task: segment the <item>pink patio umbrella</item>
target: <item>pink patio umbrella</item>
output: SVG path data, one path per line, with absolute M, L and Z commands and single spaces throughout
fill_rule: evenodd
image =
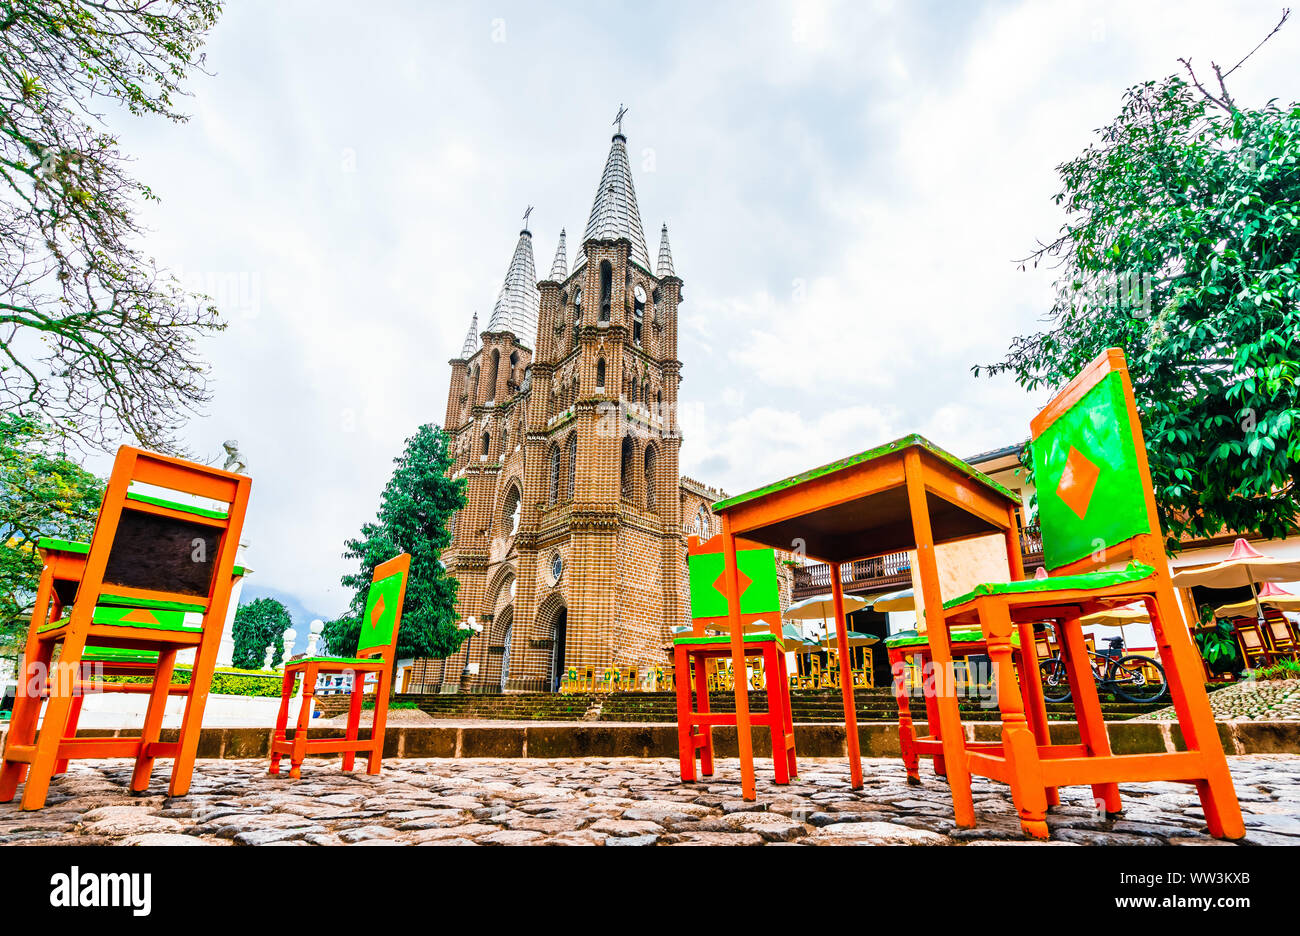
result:
M 1180 571 L 1171 578 L 1176 587 L 1204 586 L 1214 588 L 1250 587 L 1253 605 L 1260 625 L 1265 625 L 1257 584 L 1300 580 L 1300 560 L 1281 559 L 1265 556 L 1252 547 L 1245 539 L 1238 537 L 1228 558 L 1220 562 L 1203 568 Z

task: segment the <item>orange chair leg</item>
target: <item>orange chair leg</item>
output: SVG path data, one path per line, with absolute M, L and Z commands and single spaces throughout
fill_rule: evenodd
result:
M 301 776 L 301 764 L 305 758 L 310 721 L 311 701 L 314 693 L 315 667 L 308 663 L 302 672 L 301 703 L 297 720 L 290 758 L 290 777 L 298 780 Z M 364 693 L 364 684 L 362 674 L 354 673 L 353 682 L 353 694 Z
M 777 652 L 776 657 L 780 679 L 780 690 L 783 702 L 783 733 L 792 739 L 791 743 L 786 750 L 788 776 L 792 779 L 798 779 L 798 769 L 796 751 L 793 741 L 793 733 L 792 708 L 789 685 L 788 669 L 784 652 Z
M 1028 720 L 1038 746 L 1051 746 L 1050 730 L 1040 672 L 1037 661 L 1037 654 L 1032 623 L 1024 622 L 1017 625 L 1021 648 L 1014 654 L 1019 666 L 1021 690 L 1026 704 Z M 1047 788 L 1046 795 L 1049 807 L 1061 804 L 1059 792 L 1056 788 Z
M 347 725 L 345 739 L 354 745 L 359 737 L 359 728 L 363 705 L 364 692 L 359 693 L 354 690 L 350 699 Z M 342 754 L 342 771 L 349 772 L 354 769 L 355 757 L 355 749 L 349 749 Z M 358 674 L 354 674 L 354 685 Z M 374 734 L 372 726 L 372 738 Z
M 385 738 L 386 722 L 391 686 L 391 671 L 380 671 L 377 678 L 376 700 L 371 737 L 371 748 L 368 761 L 368 775 L 378 775 L 381 771 Z
M 981 622 L 997 682 L 998 699 L 1002 722 L 1003 755 L 1006 761 L 1013 802 L 1019 814 L 1023 831 L 1030 837 L 1044 839 L 1049 836 L 1046 821 L 1047 801 L 1035 738 L 1029 727 L 1021 694 L 1014 675 L 1010 636 L 1012 625 L 1006 607 L 996 602 L 986 602 L 980 608 Z
M 66 738 L 70 740 L 75 738 L 78 730 L 79 720 L 85 696 L 84 686 L 74 697 L 70 708 Z M 69 762 L 67 758 L 61 758 L 55 764 L 55 775 L 64 775 L 67 771 Z
M 35 742 L 43 695 L 47 684 L 53 648 L 52 643 L 30 639 L 24 658 L 24 671 L 20 673 L 14 705 L 6 738 L 6 749 L 10 746 L 28 746 Z M 26 779 L 29 766 L 25 763 L 5 760 L 0 771 L 0 803 L 11 802 L 16 794 L 17 786 Z
M 1199 653 L 1195 650 L 1190 635 L 1178 616 L 1176 600 L 1170 587 L 1165 583 L 1155 599 L 1146 599 L 1172 698 L 1187 747 L 1200 752 L 1207 777 L 1196 783 L 1210 834 L 1217 838 L 1238 839 L 1246 834 L 1238 801 L 1201 675 Z
M 42 808 L 46 801 L 50 782 L 65 732 L 73 696 L 80 673 L 81 659 L 85 648 L 84 624 L 78 627 L 79 622 L 74 612 L 74 623 L 64 641 L 59 663 L 51 671 L 49 681 L 49 696 L 40 728 L 35 740 L 35 751 L 29 768 L 21 802 L 21 809 L 32 810 Z
M 160 650 L 158 662 L 155 672 L 153 689 L 150 696 L 141 734 L 140 745 L 132 778 L 131 789 L 136 792 L 143 792 L 148 788 L 155 758 L 148 754 L 148 747 L 159 739 L 166 706 L 169 696 L 168 690 L 172 676 L 177 649 Z
M 275 749 L 276 742 L 285 742 L 289 707 L 297 674 L 291 670 L 286 670 L 282 682 L 282 690 L 281 701 L 272 738 L 272 750 L 270 758 L 269 774 L 278 775 L 283 754 Z
M 225 583 L 226 592 L 224 600 L 214 601 L 207 614 L 202 640 L 198 647 L 191 675 L 190 690 L 186 697 L 179 734 L 177 752 L 173 765 L 169 794 L 174 797 L 186 795 L 189 791 L 207 699 L 210 691 L 229 592 L 229 583 Z
M 898 726 L 901 754 L 909 784 L 917 785 L 921 784 L 916 746 L 916 734 L 910 710 L 910 704 L 906 684 L 906 663 L 903 655 L 897 648 L 891 648 L 889 652 L 894 696 L 898 709 Z
M 683 782 L 694 782 L 696 778 L 695 767 L 694 731 L 691 721 L 691 689 L 690 680 L 682 676 L 689 673 L 689 664 L 685 645 L 677 645 L 674 649 L 674 659 L 675 671 L 679 678 L 675 679 L 680 776 Z
M 1091 757 L 1112 756 L 1095 681 L 1077 615 L 1076 616 L 1058 623 L 1058 638 L 1062 660 L 1065 665 L 1082 742 Z M 1094 801 L 1108 813 L 1119 813 L 1123 807 L 1117 783 L 1092 784 Z
M 711 712 L 708 683 L 708 660 L 701 657 L 695 659 L 696 710 L 699 714 Z M 699 725 L 699 737 L 703 738 L 700 748 L 700 773 L 702 777 L 711 777 L 714 772 L 713 726 L 706 723 Z
M 779 669 L 776 659 L 778 652 L 775 644 L 768 644 L 763 647 L 761 659 L 767 690 L 769 726 L 774 766 L 774 783 L 779 784 L 788 784 L 790 779 L 789 766 L 786 751 L 784 726 L 786 718 L 781 690 Z

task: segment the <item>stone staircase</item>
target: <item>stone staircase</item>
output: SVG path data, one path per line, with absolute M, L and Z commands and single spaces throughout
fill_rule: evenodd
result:
M 394 696 L 394 702 L 412 702 L 435 719 L 495 719 L 529 721 L 582 721 L 672 723 L 676 721 L 676 699 L 672 692 L 636 693 L 581 693 L 577 694 L 529 693 L 496 695 L 464 694 L 407 694 Z M 843 722 L 841 694 L 836 690 L 801 690 L 790 693 L 794 722 Z M 890 688 L 854 690 L 858 721 L 897 721 L 897 707 Z M 1103 711 L 1108 722 L 1138 717 L 1161 708 L 1161 704 L 1136 705 L 1103 697 Z M 997 721 L 996 707 L 984 708 L 976 698 L 961 703 L 962 718 L 971 721 Z M 720 712 L 734 711 L 734 696 L 729 692 L 710 693 L 710 708 Z M 1048 704 L 1049 719 L 1067 721 L 1074 720 L 1073 703 Z M 328 715 L 346 712 L 346 695 L 317 700 Z M 758 711 L 767 710 L 766 692 L 750 692 L 751 709 Z M 911 709 L 916 719 L 925 720 L 924 701 L 917 697 Z

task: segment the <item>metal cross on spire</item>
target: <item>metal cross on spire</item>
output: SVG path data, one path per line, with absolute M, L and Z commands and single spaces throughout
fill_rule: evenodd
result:
M 534 209 L 534 206 L 528 205 L 523 215 L 524 230 L 528 230 L 529 216 Z
M 619 109 L 613 122 L 616 126 L 616 132 L 622 136 L 622 121 L 628 110 L 620 103 Z

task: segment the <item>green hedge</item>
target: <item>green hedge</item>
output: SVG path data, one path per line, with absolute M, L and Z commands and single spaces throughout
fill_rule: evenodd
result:
M 254 671 L 221 668 L 214 672 L 210 690 L 211 694 L 279 698 L 282 690 L 282 674 Z M 171 682 L 178 685 L 186 685 L 190 683 L 192 673 L 190 669 L 177 667 L 174 671 Z M 129 683 L 151 683 L 151 678 L 142 676 L 112 677 L 112 682 Z

